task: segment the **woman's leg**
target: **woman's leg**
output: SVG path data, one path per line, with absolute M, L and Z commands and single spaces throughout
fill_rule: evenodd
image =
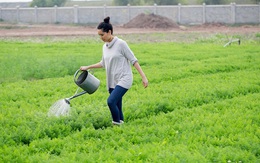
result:
M 128 89 L 126 89 L 122 87 L 117 85 L 115 88 L 116 89 L 111 89 L 110 87 L 109 91 L 110 95 L 107 100 L 107 103 L 109 107 L 112 117 L 113 121 L 116 122 L 120 123 L 120 120 L 123 120 L 122 103 L 122 99 L 123 95 L 127 92 Z
M 117 106 L 119 110 L 119 112 L 120 122 L 125 120 L 124 119 L 122 108 L 122 98 L 118 101 Z

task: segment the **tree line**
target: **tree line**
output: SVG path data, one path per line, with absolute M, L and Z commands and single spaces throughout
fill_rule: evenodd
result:
M 37 6 L 38 7 L 48 7 L 59 6 L 63 6 L 65 4 L 67 0 L 33 0 L 30 4 L 31 7 Z

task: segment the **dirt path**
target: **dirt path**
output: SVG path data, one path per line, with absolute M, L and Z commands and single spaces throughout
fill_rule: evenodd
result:
M 80 26 L 64 25 L 38 25 L 16 24 L 7 24 L 2 22 L 0 25 L 0 37 L 17 37 L 40 36 L 77 36 L 92 35 L 96 35 L 97 32 L 95 27 Z M 214 24 L 208 24 L 210 25 L 188 26 L 179 26 L 179 28 L 166 28 L 168 29 L 160 28 L 155 29 L 153 28 L 126 28 L 118 26 L 114 26 L 114 34 L 122 34 L 143 33 L 153 33 L 157 32 L 164 33 L 192 33 L 196 32 L 203 33 L 218 33 L 237 34 L 260 33 L 260 26 L 245 25 L 237 27 L 231 27 L 222 25 Z

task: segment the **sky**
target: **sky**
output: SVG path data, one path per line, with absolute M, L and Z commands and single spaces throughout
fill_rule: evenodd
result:
M 0 0 L 0 2 L 31 2 L 33 0 Z
M 32 0 L 0 0 L 0 4 L 1 2 L 31 2 Z M 81 0 L 82 1 L 82 0 Z M 84 1 L 84 0 L 83 0 Z M 87 1 L 87 0 L 86 0 Z

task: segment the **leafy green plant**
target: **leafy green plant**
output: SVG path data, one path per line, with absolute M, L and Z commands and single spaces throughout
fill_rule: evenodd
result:
M 92 95 L 86 94 L 71 101 L 71 116 L 59 117 L 48 117 L 47 113 L 50 107 L 55 101 L 71 96 L 78 87 L 73 80 L 73 73 L 82 65 L 87 65 L 101 60 L 101 50 L 102 44 L 94 39 L 66 40 L 53 41 L 51 37 L 36 41 L 6 40 L 0 40 L 1 81 L 0 86 L 0 131 L 0 162 L 256 162 L 260 162 L 259 143 L 260 133 L 259 129 L 260 87 L 259 68 L 260 62 L 259 47 L 255 41 L 249 40 L 240 45 L 234 45 L 224 48 L 221 41 L 217 42 L 211 41 L 217 38 L 222 38 L 221 34 L 208 39 L 179 43 L 167 40 L 166 35 L 154 34 L 149 37 L 164 41 L 160 43 L 147 40 L 140 42 L 130 42 L 129 46 L 133 50 L 149 80 L 149 87 L 144 89 L 137 71 L 133 68 L 134 80 L 133 86 L 124 97 L 125 124 L 119 127 L 112 126 L 110 114 L 106 102 L 108 95 L 105 84 L 106 80 L 104 69 L 95 70 L 95 75 L 101 82 L 99 89 Z M 123 37 L 130 40 L 133 36 L 124 36 Z

